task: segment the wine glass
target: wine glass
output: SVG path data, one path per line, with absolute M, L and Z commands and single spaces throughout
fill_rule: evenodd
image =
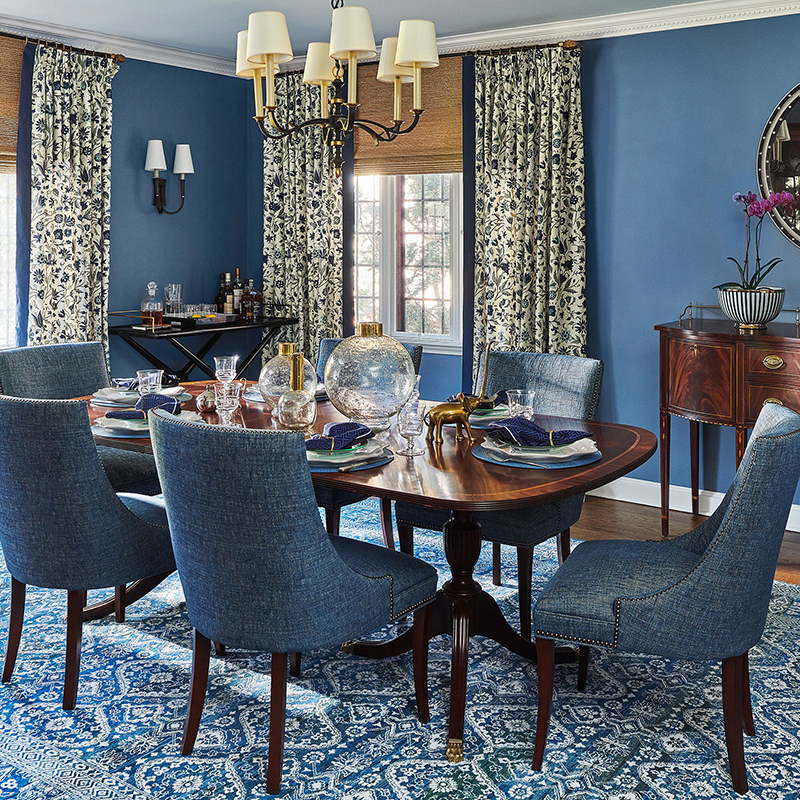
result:
M 236 376 L 236 366 L 238 359 L 238 355 L 228 355 L 224 356 L 215 356 L 215 374 L 217 379 L 223 383 L 227 383 L 234 380 Z
M 414 441 L 422 432 L 423 428 L 423 415 L 416 412 L 409 412 L 404 410 L 399 414 L 397 428 L 399 433 L 406 441 L 406 448 L 395 451 L 399 455 L 404 455 L 410 457 L 424 454 L 426 450 L 419 448 L 415 450 Z

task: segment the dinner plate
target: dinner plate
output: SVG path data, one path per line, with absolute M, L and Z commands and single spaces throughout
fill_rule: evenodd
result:
M 141 396 L 136 392 L 131 393 L 124 393 L 132 396 L 122 401 L 116 402 L 105 397 L 92 396 L 91 405 L 102 407 L 117 408 L 132 408 Z M 184 392 L 176 396 L 182 404 L 192 399 L 192 395 L 188 393 Z
M 242 394 L 242 399 L 251 402 L 270 405 L 273 405 L 267 401 L 266 402 L 257 388 L 250 388 Z M 315 398 L 319 402 L 329 399 L 323 385 L 324 384 L 319 384 L 315 394 Z
M 327 461 L 335 461 L 349 458 L 360 450 L 364 448 L 366 443 L 362 442 L 351 447 L 337 450 L 308 450 L 307 455 L 310 460 L 318 458 Z
M 584 438 L 568 444 L 555 446 L 528 447 L 509 443 L 501 443 L 493 441 L 491 435 L 482 443 L 485 449 L 507 456 L 519 456 L 521 460 L 540 460 L 545 461 L 569 459 L 598 451 L 596 443 L 592 438 Z
M 470 421 L 471 423 L 476 419 L 498 419 L 507 417 L 508 413 L 508 407 L 504 405 L 500 405 L 490 409 L 476 409 L 470 416 Z
M 307 450 L 306 453 L 308 462 L 320 464 L 327 463 L 334 463 L 341 465 L 361 459 L 373 457 L 381 452 L 384 448 L 383 444 L 372 439 L 360 445 L 349 448 L 345 450 L 329 451 L 315 450 Z
M 378 468 L 384 466 L 392 461 L 394 456 L 390 449 L 385 449 L 383 456 L 379 458 L 380 453 L 375 453 L 364 464 L 354 463 L 348 470 L 353 472 L 362 470 Z M 337 472 L 341 466 L 343 466 L 341 462 L 334 463 L 326 462 L 309 462 L 309 467 L 311 472 Z M 380 458 L 378 460 L 371 460 Z
M 95 425 L 105 429 L 130 432 L 149 431 L 149 419 L 121 419 L 105 417 L 101 417 L 95 421 Z M 183 411 L 175 415 L 177 419 L 188 422 L 200 422 L 205 420 L 197 413 L 189 411 Z
M 149 429 L 137 430 L 127 430 L 111 428 L 97 425 L 92 425 L 91 430 L 95 436 L 115 438 L 148 438 L 150 435 Z
M 602 459 L 602 454 L 598 451 L 581 455 L 574 458 L 555 461 L 548 461 L 518 460 L 508 459 L 507 455 L 486 449 L 480 444 L 473 448 L 472 453 L 477 459 L 490 463 L 510 467 L 534 469 L 557 469 L 584 466 Z

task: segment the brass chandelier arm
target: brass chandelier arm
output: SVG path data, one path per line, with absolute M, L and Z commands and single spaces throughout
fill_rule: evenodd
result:
M 396 122 L 391 126 L 387 126 L 375 121 L 366 119 L 357 119 L 353 121 L 353 127 L 362 129 L 368 133 L 376 144 L 379 142 L 390 142 L 395 140 L 398 136 L 409 133 L 415 128 L 418 123 L 423 110 L 419 109 L 411 110 L 415 117 L 405 129 L 402 128 L 402 122 Z M 380 130 L 374 130 L 375 127 Z

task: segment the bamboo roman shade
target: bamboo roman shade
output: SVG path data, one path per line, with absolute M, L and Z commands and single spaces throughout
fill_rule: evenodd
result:
M 22 60 L 25 41 L 0 35 L 0 173 L 14 173 L 16 169 L 16 156 L 18 113 Z
M 354 141 L 354 174 L 412 174 L 461 172 L 463 168 L 462 139 L 462 56 L 441 58 L 439 67 L 422 70 L 422 105 L 425 110 L 415 130 L 390 143 L 381 143 L 377 148 L 368 134 L 356 129 Z M 359 117 L 390 125 L 393 112 L 393 84 L 376 81 L 377 62 L 358 66 L 358 87 Z M 409 83 L 403 85 L 403 97 L 404 127 L 411 119 L 412 89 Z

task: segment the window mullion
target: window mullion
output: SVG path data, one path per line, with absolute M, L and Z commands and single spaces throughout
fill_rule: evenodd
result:
M 381 311 L 381 321 L 387 333 L 393 333 L 397 330 L 395 317 L 396 313 L 396 284 L 395 280 L 396 268 L 396 250 L 397 228 L 395 216 L 395 190 L 396 181 L 395 176 L 388 175 L 380 177 L 381 223 L 380 276 L 382 301 L 380 305 Z

